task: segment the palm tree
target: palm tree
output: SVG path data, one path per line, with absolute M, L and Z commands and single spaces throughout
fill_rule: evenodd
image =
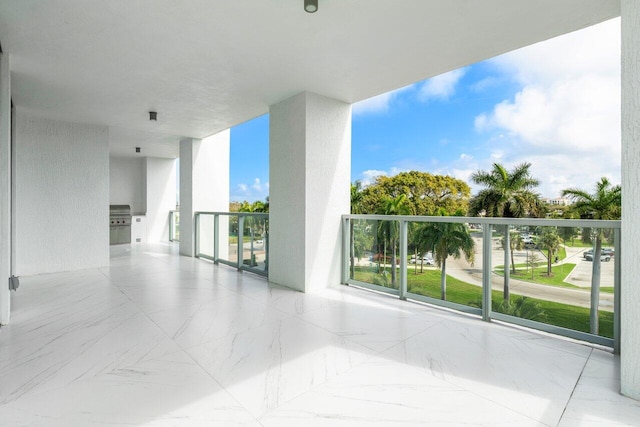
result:
M 559 247 L 561 242 L 561 238 L 557 233 L 557 229 L 553 227 L 546 228 L 541 237 L 540 243 L 547 249 L 547 276 L 551 276 L 552 268 L 552 258 L 554 253 Z
M 350 210 L 351 214 L 362 214 L 362 197 L 363 199 L 361 181 L 357 180 L 354 184 L 351 184 L 350 191 L 350 199 L 351 197 Z M 355 241 L 354 224 L 354 220 L 350 220 L 350 277 L 353 279 L 355 276 Z
M 582 218 L 609 220 L 619 219 L 621 216 L 621 188 L 619 185 L 613 186 L 605 176 L 596 183 L 595 192 L 591 194 L 583 190 L 575 188 L 566 189 L 562 191 L 562 195 L 567 197 L 574 201 L 573 209 L 579 213 Z M 598 315 L 601 271 L 601 262 L 600 258 L 601 254 L 603 233 L 601 229 L 592 229 L 592 232 L 595 237 L 595 245 L 593 257 L 591 296 L 590 329 L 592 334 L 598 334 L 599 326 Z
M 399 238 L 399 225 L 397 221 L 388 220 L 390 221 L 382 221 L 379 226 L 379 230 L 382 232 L 385 248 L 384 252 L 385 262 L 386 260 L 386 245 L 388 241 L 392 249 L 392 253 L 391 280 L 392 286 L 396 286 L 396 270 L 397 248 L 397 242 Z M 405 194 L 401 194 L 394 198 L 388 198 L 384 200 L 383 215 L 409 215 L 411 212 L 407 202 Z
M 468 261 L 473 265 L 475 244 L 466 225 L 467 224 L 457 223 L 436 222 L 438 223 L 426 223 L 422 228 L 420 232 L 420 237 L 428 247 L 434 248 L 434 259 L 436 263 L 441 269 L 441 299 L 446 301 L 446 261 L 449 256 L 459 259 L 463 254 Z M 442 208 L 437 212 L 437 216 L 447 216 L 447 212 Z M 456 216 L 462 216 L 463 212 L 456 212 Z
M 524 247 L 524 243 L 522 237 L 518 231 L 511 230 L 509 233 L 509 240 L 508 238 L 509 246 L 509 252 L 511 255 L 511 267 L 514 274 L 516 273 L 516 267 L 514 259 L 514 250 L 522 250 Z M 503 248 L 507 243 L 506 238 L 502 238 L 502 242 Z
M 482 215 L 490 217 L 520 218 L 530 216 L 539 216 L 543 210 L 543 206 L 537 193 L 533 192 L 534 188 L 539 185 L 539 181 L 531 176 L 529 170 L 531 163 L 524 163 L 516 166 L 510 171 L 498 163 L 494 163 L 492 171 L 477 171 L 471 175 L 471 180 L 476 184 L 482 185 L 486 188 L 479 191 L 477 195 L 471 199 L 469 213 L 472 217 Z M 509 303 L 509 271 L 510 257 L 509 226 L 505 226 L 504 263 L 504 300 Z

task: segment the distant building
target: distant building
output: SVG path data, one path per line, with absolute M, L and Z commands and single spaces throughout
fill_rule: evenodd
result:
M 546 204 L 557 206 L 566 206 L 571 205 L 571 201 L 569 199 L 562 197 L 552 199 L 548 198 L 541 198 L 542 201 Z

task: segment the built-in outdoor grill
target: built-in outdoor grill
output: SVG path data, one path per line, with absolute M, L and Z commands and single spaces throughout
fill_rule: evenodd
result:
M 131 225 L 132 219 L 130 205 L 110 205 L 110 245 L 131 243 Z

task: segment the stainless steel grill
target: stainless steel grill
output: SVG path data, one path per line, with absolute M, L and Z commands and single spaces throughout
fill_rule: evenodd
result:
M 131 243 L 131 225 L 132 219 L 130 205 L 110 205 L 110 245 Z

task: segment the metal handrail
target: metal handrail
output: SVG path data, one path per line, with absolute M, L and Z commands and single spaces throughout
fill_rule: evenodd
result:
M 222 263 L 236 268 L 240 271 L 247 271 L 268 277 L 268 225 L 269 213 L 239 212 L 214 212 L 198 211 L 194 213 L 195 223 L 195 256 L 201 258 L 209 259 L 216 264 Z M 250 242 L 250 260 L 248 265 L 244 263 L 244 224 L 246 218 L 250 218 L 265 219 L 265 231 L 266 235 L 263 240 L 263 247 L 265 252 L 264 269 L 254 266 L 254 244 L 255 240 L 251 237 Z M 220 217 L 227 216 L 238 216 L 237 257 L 235 261 L 231 261 L 220 256 L 221 248 L 221 239 L 229 235 L 224 232 L 220 233 Z M 214 222 L 212 236 L 210 236 L 213 240 L 213 254 L 211 255 L 200 252 L 200 245 L 203 238 L 201 234 L 201 218 L 204 216 L 213 216 Z M 242 241 L 243 249 L 239 248 Z
M 611 347 L 619 353 L 620 333 L 620 259 L 621 221 L 617 220 L 514 218 L 439 216 L 375 215 L 365 215 L 348 214 L 342 215 L 343 231 L 342 284 L 361 286 L 394 295 L 401 299 L 411 299 L 479 315 L 486 321 L 498 320 Z M 613 339 L 593 334 L 503 314 L 491 312 L 491 276 L 492 272 L 491 257 L 483 257 L 482 270 L 482 309 L 411 293 L 407 291 L 407 227 L 410 222 L 425 223 L 450 223 L 477 224 L 481 225 L 483 244 L 483 252 L 491 252 L 492 230 L 494 226 L 563 227 L 610 229 L 613 231 L 616 254 L 614 261 L 614 314 Z M 386 287 L 356 280 L 350 277 L 349 271 L 350 261 L 350 224 L 352 220 L 391 221 L 399 222 L 399 278 L 398 289 Z
M 569 219 L 552 219 L 530 218 L 508 218 L 486 217 L 439 216 L 422 216 L 400 215 L 374 215 L 352 214 L 341 215 L 343 219 L 388 220 L 418 222 L 468 223 L 479 224 L 502 225 L 525 226 L 542 226 L 596 228 L 602 228 L 621 229 L 621 220 Z

